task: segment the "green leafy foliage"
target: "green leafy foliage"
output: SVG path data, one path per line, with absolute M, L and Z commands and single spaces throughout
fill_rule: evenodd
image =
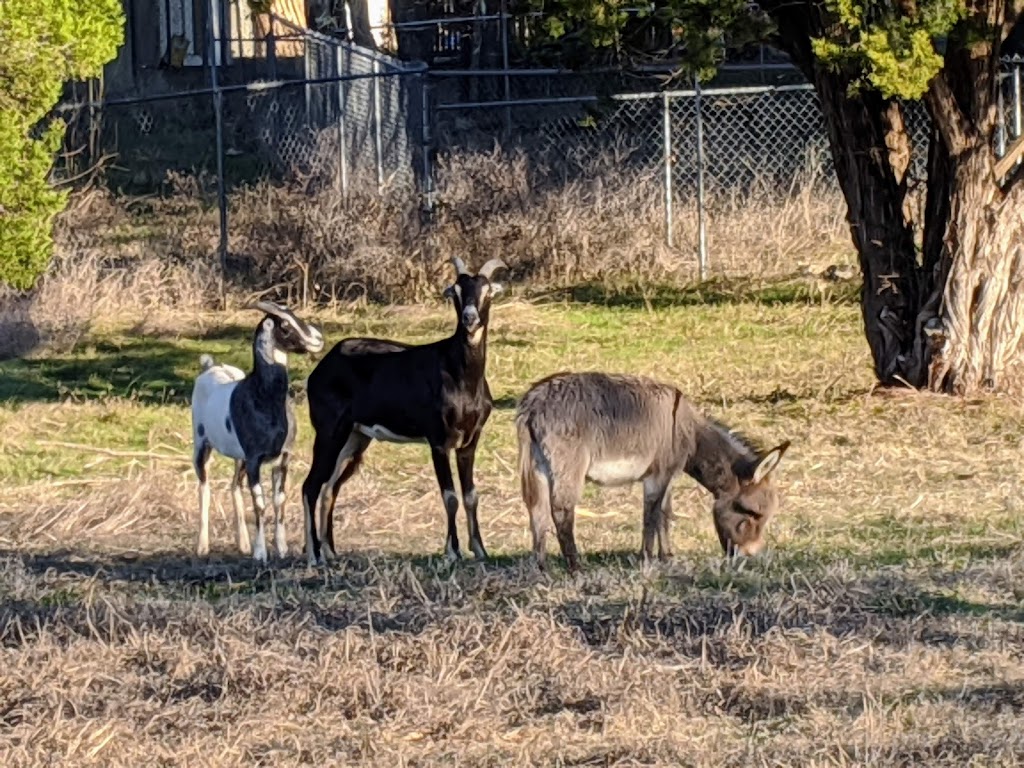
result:
M 64 82 L 100 75 L 103 65 L 114 58 L 123 40 L 124 20 L 121 0 L 1 0 L 0 5 L 0 143 L 0 281 L 21 288 L 30 287 L 45 269 L 52 253 L 52 231 L 54 219 L 66 203 L 67 193 L 52 187 L 48 176 L 65 131 L 62 122 L 47 122 L 48 114 L 59 100 Z
M 707 79 L 712 75 L 723 58 L 726 45 L 740 45 L 764 37 L 769 27 L 767 16 L 751 10 L 747 0 L 660 0 L 649 5 L 632 0 L 530 0 L 531 10 L 542 12 L 543 20 L 538 31 L 541 45 L 553 50 L 560 62 L 572 65 L 587 64 L 606 59 L 622 63 L 632 58 L 667 57 L 680 60 L 684 71 Z
M 854 87 L 876 87 L 884 96 L 911 99 L 919 98 L 926 90 L 930 81 L 943 66 L 943 59 L 936 49 L 937 41 L 946 36 L 966 14 L 965 0 L 922 0 L 916 3 L 860 2 L 853 0 L 828 0 L 827 7 L 836 16 L 837 22 L 832 35 L 812 40 L 813 51 L 819 59 L 838 70 L 845 69 L 854 75 Z

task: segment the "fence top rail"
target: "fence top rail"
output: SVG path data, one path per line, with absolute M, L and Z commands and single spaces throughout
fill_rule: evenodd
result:
M 382 64 L 399 71 L 412 72 L 422 71 L 428 67 L 424 62 L 416 61 L 405 61 L 356 44 L 350 41 L 324 34 L 315 30 L 300 26 L 276 14 L 270 14 L 274 24 L 279 24 L 291 32 L 290 38 L 298 37 L 324 46 L 342 49 L 348 52 Z

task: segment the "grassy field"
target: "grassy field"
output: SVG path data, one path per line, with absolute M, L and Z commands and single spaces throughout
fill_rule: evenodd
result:
M 187 401 L 201 351 L 247 367 L 254 314 L 206 315 L 189 325 L 155 315 L 95 329 L 68 354 L 39 353 L 0 366 L 0 765 L 19 765 L 549 765 L 1016 765 L 1024 761 L 1024 558 L 1020 461 L 1024 422 L 1019 403 L 1004 399 L 958 401 L 925 394 L 875 392 L 857 306 L 849 300 L 823 304 L 781 287 L 756 295 L 664 293 L 610 300 L 583 292 L 542 302 L 504 301 L 493 309 L 488 374 L 497 405 L 478 455 L 481 523 L 493 563 L 445 564 L 442 504 L 424 446 L 376 444 L 341 498 L 340 561 L 328 569 L 308 570 L 301 556 L 260 569 L 232 552 L 227 460 L 214 461 L 213 556 L 200 560 L 192 555 L 197 516 Z M 763 557 L 735 564 L 723 563 L 711 523 L 709 496 L 684 477 L 675 486 L 674 562 L 640 568 L 640 488 L 589 490 L 577 520 L 585 572 L 571 579 L 556 556 L 549 575 L 537 574 L 526 554 L 530 541 L 515 474 L 513 405 L 530 381 L 562 368 L 641 372 L 675 382 L 709 413 L 768 445 L 793 440 L 778 473 L 784 503 Z M 370 308 L 321 318 L 329 337 L 370 333 L 415 341 L 436 338 L 452 327 L 450 308 Z M 291 546 L 302 547 L 298 487 L 308 466 L 310 430 L 300 405 L 300 446 L 289 494 Z M 298 381 L 313 364 L 294 361 Z

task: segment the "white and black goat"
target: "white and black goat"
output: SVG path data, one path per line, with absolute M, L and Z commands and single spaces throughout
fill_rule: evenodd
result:
M 210 355 L 201 356 L 201 372 L 196 378 L 192 394 L 193 460 L 199 483 L 200 519 L 197 554 L 204 557 L 209 551 L 209 522 L 210 490 L 207 470 L 213 451 L 236 460 L 231 489 L 237 525 L 237 541 L 240 552 L 253 555 L 255 560 L 265 562 L 267 558 L 264 527 L 266 505 L 260 479 L 262 465 L 271 464 L 272 500 L 276 518 L 275 545 L 280 558 L 287 554 L 283 507 L 288 464 L 296 432 L 296 423 L 289 391 L 287 353 L 317 353 L 325 346 L 321 331 L 303 321 L 290 311 L 272 302 L 260 301 L 254 307 L 266 314 L 255 330 L 253 342 L 253 370 L 247 375 L 236 367 L 224 364 L 216 365 Z M 254 506 L 257 528 L 255 544 L 251 548 L 245 517 L 241 488 L 243 479 L 247 480 Z
M 315 433 L 311 468 L 302 488 L 307 540 L 307 557 L 311 565 L 333 554 L 333 510 L 341 486 L 355 473 L 371 441 L 428 442 L 447 517 L 446 553 L 452 561 L 461 557 L 456 525 L 458 505 L 448 453 L 454 450 L 472 551 L 479 560 L 487 557 L 479 529 L 473 471 L 478 440 L 494 405 L 485 376 L 487 332 L 491 300 L 502 288 L 490 280 L 495 270 L 505 266 L 499 259 L 488 260 L 474 276 L 460 258 L 452 258 L 457 278 L 443 293 L 453 301 L 458 321 L 452 336 L 426 345 L 411 346 L 385 340 L 352 338 L 341 341 L 328 352 L 308 377 L 307 394 L 310 417 Z M 320 540 L 315 517 L 316 505 L 322 494 Z

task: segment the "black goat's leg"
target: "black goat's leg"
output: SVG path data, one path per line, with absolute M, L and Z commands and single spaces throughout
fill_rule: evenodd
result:
M 456 461 L 463 502 L 466 514 L 471 548 L 477 560 L 487 559 L 487 553 L 483 543 L 480 531 L 477 513 L 478 503 L 478 495 L 474 483 L 473 472 L 478 439 L 474 439 L 471 443 L 461 448 L 456 451 Z
M 320 538 L 318 537 L 316 515 L 318 502 L 322 493 L 331 477 L 339 455 L 351 428 L 350 424 L 341 434 L 340 440 L 337 431 L 331 433 L 321 432 L 315 436 L 310 469 L 302 485 L 303 510 L 306 540 L 306 553 L 308 565 L 312 567 L 323 562 Z
M 267 559 L 265 530 L 266 502 L 260 480 L 260 474 L 261 462 L 259 457 L 251 459 L 246 459 L 245 468 L 254 507 L 257 531 L 252 550 L 253 559 L 264 564 Z
M 336 552 L 334 536 L 334 511 L 341 488 L 355 473 L 361 464 L 363 455 L 372 440 L 353 430 L 349 435 L 336 460 L 334 471 L 321 495 L 320 504 L 320 525 L 319 529 L 324 556 L 328 558 L 333 558 Z
M 286 558 L 288 553 L 287 540 L 284 522 L 284 507 L 286 495 L 286 487 L 288 468 L 290 457 L 286 451 L 281 456 L 278 464 L 271 469 L 273 504 L 275 515 L 275 548 L 279 558 Z
M 445 507 L 447 518 L 446 556 L 451 562 L 461 559 L 457 530 L 458 498 L 455 491 L 453 478 L 448 454 L 443 446 L 432 445 L 432 459 L 435 472 Z
M 210 445 L 204 441 L 195 449 L 193 462 L 198 481 L 200 508 L 200 523 L 197 541 L 196 552 L 198 556 L 205 557 L 209 552 L 209 525 L 210 489 L 208 475 L 208 468 L 212 452 Z

